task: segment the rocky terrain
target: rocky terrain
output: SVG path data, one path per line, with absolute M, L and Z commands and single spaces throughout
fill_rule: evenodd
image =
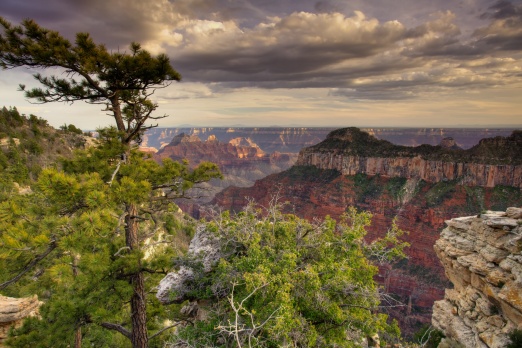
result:
M 508 208 L 506 212 L 494 212 L 488 211 L 477 216 L 456 218 L 446 221 L 447 227 L 441 232 L 441 238 L 435 243 L 435 251 L 444 267 L 446 275 L 454 285 L 454 289 L 447 289 L 443 300 L 435 302 L 432 321 L 434 326 L 443 331 L 446 336 L 446 346 L 452 347 L 456 342 L 468 348 L 503 348 L 509 343 L 508 334 L 515 329 L 522 330 L 522 208 Z
M 20 326 L 23 319 L 29 316 L 34 316 L 38 315 L 38 310 L 41 303 L 38 300 L 37 296 L 25 298 L 13 298 L 0 295 L 0 347 L 4 347 L 3 342 L 7 338 L 9 330 L 13 327 L 17 327 Z
M 257 180 L 265 177 L 270 174 L 286 170 L 294 164 L 297 158 L 297 153 L 267 153 L 249 138 L 235 137 L 226 142 L 219 141 L 214 135 L 209 136 L 207 140 L 203 141 L 196 135 L 179 134 L 167 145 L 157 152 L 153 157 L 158 161 L 164 158 L 170 158 L 177 161 L 187 160 L 192 168 L 203 162 L 208 161 L 218 164 L 223 176 L 222 180 L 214 179 L 203 185 L 205 190 L 191 193 L 200 198 L 189 201 L 185 200 L 178 203 L 184 211 L 199 218 L 199 204 L 210 201 L 216 193 L 231 185 L 240 186 L 250 186 Z
M 509 206 L 522 206 L 522 194 L 520 188 L 508 184 L 474 186 L 472 181 L 463 177 L 445 177 L 443 157 L 453 161 L 459 169 L 460 158 L 481 158 L 486 161 L 489 153 L 498 153 L 497 161 L 505 153 L 504 161 L 513 153 L 513 163 L 520 163 L 515 150 L 520 149 L 518 132 L 514 138 L 494 138 L 482 141 L 477 148 L 464 151 L 447 147 L 437 146 L 430 148 L 422 145 L 419 155 L 414 149 L 394 145 L 374 138 L 355 129 L 347 129 L 343 134 L 335 133 L 323 142 L 301 152 L 297 165 L 284 172 L 271 175 L 248 188 L 230 187 L 216 195 L 214 203 L 226 209 L 238 210 L 246 204 L 249 197 L 264 205 L 275 195 L 280 196 L 280 202 L 287 202 L 284 211 L 308 218 L 329 215 L 337 219 L 350 205 L 373 213 L 372 225 L 369 229 L 368 239 L 372 239 L 383 234 L 395 218 L 400 228 L 409 232 L 405 237 L 412 245 L 407 251 L 409 258 L 381 270 L 380 281 L 388 291 L 401 297 L 406 306 L 391 310 L 392 314 L 401 320 L 401 325 L 406 334 L 411 334 L 421 323 L 429 323 L 433 302 L 442 298 L 448 283 L 441 265 L 433 250 L 433 246 L 444 226 L 444 221 L 455 217 L 474 214 L 487 209 L 502 210 Z M 437 164 L 432 167 L 428 166 L 424 173 L 433 175 L 430 181 L 423 179 L 421 170 L 408 172 L 408 161 L 414 158 Z M 387 175 L 377 170 L 390 170 L 389 164 L 403 157 L 404 168 L 396 168 Z M 381 165 L 373 164 L 357 150 L 380 159 Z M 346 168 L 343 163 L 356 163 L 358 170 L 342 173 Z M 378 151 L 386 152 L 391 160 L 387 163 Z M 344 161 L 350 156 L 359 158 L 356 162 Z M 520 181 L 520 174 L 516 174 L 512 183 Z M 491 164 L 484 162 L 485 168 L 491 168 Z M 510 165 L 519 169 L 521 165 Z M 485 179 L 477 176 L 476 181 Z M 312 163 L 313 158 L 320 159 Z M 423 151 L 427 157 L 423 159 Z
M 331 132 L 325 141 L 302 150 L 296 164 L 305 166 L 310 165 L 322 169 L 334 169 L 345 175 L 354 175 L 360 173 L 371 175 L 381 175 L 387 177 L 415 178 L 434 183 L 458 179 L 462 185 L 493 187 L 497 185 L 504 185 L 522 187 L 522 131 L 514 131 L 511 136 L 482 139 L 476 146 L 468 150 L 461 150 L 449 139 L 445 139 L 442 146 L 423 145 L 416 147 L 408 147 L 395 145 L 385 140 L 379 140 L 356 128 L 347 128 Z

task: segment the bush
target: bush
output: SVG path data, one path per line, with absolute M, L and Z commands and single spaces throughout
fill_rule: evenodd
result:
M 426 326 L 422 328 L 416 333 L 415 332 L 414 339 L 415 343 L 418 343 L 421 347 L 432 348 L 437 348 L 440 342 L 445 336 L 442 331 L 436 329 L 431 326 Z

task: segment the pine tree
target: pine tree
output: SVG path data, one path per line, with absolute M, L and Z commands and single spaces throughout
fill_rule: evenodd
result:
M 98 147 L 78 152 L 74 158 L 63 162 L 64 171 L 49 168 L 42 172 L 30 195 L 18 195 L 0 204 L 0 265 L 0 288 L 22 296 L 37 292 L 45 301 L 42 311 L 43 320 L 31 319 L 9 343 L 15 347 L 68 347 L 80 327 L 84 329 L 84 341 L 99 346 L 123 346 L 121 339 L 108 333 L 101 333 L 99 328 L 109 329 L 130 339 L 133 346 L 137 345 L 128 327 L 134 328 L 135 321 L 143 320 L 145 328 L 160 329 L 159 318 L 165 317 L 166 308 L 160 308 L 157 302 L 149 310 L 157 318 L 147 315 L 147 308 L 142 309 L 142 316 L 136 320 L 132 300 L 139 290 L 144 304 L 154 302 L 150 291 L 167 271 L 174 255 L 172 245 L 178 231 L 164 227 L 173 209 L 172 199 L 183 196 L 187 189 L 198 183 L 220 175 L 215 164 L 205 163 L 190 171 L 186 165 L 167 159 L 160 165 L 137 150 L 132 150 L 126 164 L 113 156 L 119 152 L 115 144 L 120 146 L 115 129 L 101 132 L 101 143 Z M 135 224 L 136 239 L 129 243 L 128 224 Z M 136 209 L 134 216 L 128 217 L 128 207 L 131 203 Z M 137 275 L 141 277 L 138 290 L 135 281 Z M 146 343 L 139 343 L 149 346 L 147 334 Z
M 94 104 L 103 104 L 114 119 L 116 129 L 107 131 L 103 159 L 88 164 L 79 160 L 68 166 L 74 168 L 72 176 L 58 173 L 43 175 L 42 180 L 51 176 L 63 185 L 60 191 L 41 183 L 43 199 L 51 199 L 50 210 L 41 213 L 40 220 L 52 213 L 62 219 L 78 215 L 88 217 L 81 212 L 89 207 L 87 201 L 111 198 L 115 206 L 110 209 L 121 209 L 125 244 L 119 252 L 134 260 L 134 266 L 122 272 L 118 281 L 125 279 L 133 290 L 129 293 L 131 330 L 124 329 L 122 325 L 111 324 L 104 327 L 118 331 L 131 340 L 133 347 L 148 347 L 145 277 L 147 272 L 143 258 L 143 234 L 140 230 L 143 221 L 154 220 L 151 213 L 147 213 L 143 207 L 153 203 L 165 201 L 171 196 L 179 197 L 192 183 L 220 176 L 215 166 L 206 163 L 191 173 L 172 163 L 164 163 L 163 169 L 152 169 L 152 162 L 141 161 L 141 157 L 131 150 L 132 144 L 139 141 L 144 130 L 153 126 L 145 123 L 165 116 L 152 116 L 158 106 L 149 99 L 156 89 L 166 87 L 173 81 L 178 81 L 182 78 L 172 67 L 167 56 L 162 54 L 155 57 L 135 43 L 131 43 L 129 52 L 109 52 L 105 46 L 96 44 L 87 33 L 78 33 L 74 44 L 64 38 L 57 32 L 42 28 L 32 20 L 24 20 L 20 26 L 14 26 L 1 17 L 0 22 L 3 32 L 0 36 L 0 65 L 4 68 L 28 67 L 40 69 L 55 68 L 61 69 L 66 74 L 50 77 L 37 73 L 33 76 L 44 87 L 30 89 L 20 86 L 27 97 L 42 103 L 83 101 Z M 27 276 L 29 271 L 48 262 L 48 256 L 56 253 L 57 248 L 72 235 L 85 235 L 82 229 L 90 229 L 88 221 L 59 225 L 65 235 L 51 233 L 45 238 L 28 237 L 28 241 L 45 247 L 41 249 L 23 245 L 27 242 L 7 233 L 2 234 L 7 238 L 3 245 L 10 250 L 6 255 L 26 261 L 17 276 L 4 282 L 1 288 Z M 81 175 L 94 175 L 98 173 L 104 181 L 98 182 L 94 191 L 90 193 L 82 185 Z M 110 159 L 117 163 L 112 171 L 101 163 Z M 4 212 L 4 223 L 17 226 L 17 222 L 9 220 Z M 93 222 L 103 218 L 96 215 L 91 217 Z M 166 197 L 157 196 L 158 192 L 166 193 Z M 104 182 L 109 188 L 99 186 Z M 172 181 L 180 176 L 183 180 Z M 103 224 L 109 221 L 99 220 Z M 21 232 L 26 229 L 19 226 Z

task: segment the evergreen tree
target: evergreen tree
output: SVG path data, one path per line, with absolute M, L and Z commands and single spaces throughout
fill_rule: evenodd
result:
M 15 347 L 71 347 L 76 333 L 86 342 L 96 346 L 119 347 L 126 346 L 122 339 L 108 332 L 103 333 L 100 329 L 108 329 L 130 339 L 133 346 L 137 346 L 129 329 L 135 320 L 143 320 L 146 329 L 161 330 L 168 309 L 158 305 L 151 292 L 168 269 L 175 250 L 172 244 L 178 231 L 164 227 L 173 209 L 172 199 L 183 196 L 186 190 L 198 183 L 220 175 L 215 165 L 205 162 L 192 171 L 184 164 L 167 159 L 160 165 L 137 150 L 132 150 L 126 163 L 115 157 L 121 153 L 121 144 L 114 129 L 101 132 L 101 143 L 98 147 L 78 152 L 74 158 L 63 162 L 64 172 L 49 168 L 43 171 L 31 194 L 16 196 L 0 204 L 0 288 L 17 295 L 39 294 L 45 302 L 41 310 L 42 320 L 31 318 L 8 343 Z M 143 297 L 143 303 L 150 303 L 149 308 L 143 308 L 142 318 L 135 319 L 134 307 L 128 305 L 138 290 Z M 135 224 L 136 240 L 129 242 L 127 224 Z M 128 282 L 137 275 L 142 275 L 141 288 L 137 290 L 135 282 Z M 135 214 L 129 218 L 127 208 L 132 203 L 136 208 Z M 151 342 L 152 345 L 160 347 L 160 342 Z
M 141 209 L 142 200 L 150 199 L 150 195 L 143 193 L 154 187 L 175 191 L 173 186 L 167 181 L 163 184 L 152 185 L 153 177 L 144 177 L 137 181 L 128 176 L 122 175 L 124 168 L 133 168 L 138 173 L 143 173 L 143 169 L 132 164 L 137 158 L 131 151 L 131 144 L 139 141 L 144 130 L 151 127 L 146 125 L 147 121 L 162 118 L 152 115 L 158 106 L 149 99 L 157 88 L 164 88 L 172 81 L 179 81 L 181 77 L 172 67 L 167 56 L 162 54 L 155 57 L 135 43 L 131 43 L 129 52 L 109 52 L 105 46 L 96 44 L 87 33 L 78 33 L 74 44 L 56 32 L 41 27 L 32 20 L 24 20 L 20 26 L 14 26 L 5 19 L 0 18 L 0 24 L 4 31 L 0 35 L 0 65 L 4 68 L 26 67 L 43 69 L 58 68 L 65 72 L 65 75 L 47 77 L 37 72 L 34 77 L 43 87 L 26 90 L 25 86 L 21 85 L 20 89 L 25 91 L 25 96 L 42 103 L 61 101 L 66 102 L 84 101 L 89 103 L 106 105 L 106 109 L 114 118 L 118 138 L 111 137 L 108 144 L 114 158 L 121 157 L 126 164 L 121 166 L 120 180 L 112 176 L 109 181 L 120 195 L 118 202 L 123 210 L 125 248 L 128 255 L 134 255 L 137 265 L 132 271 L 122 273 L 134 289 L 130 294 L 130 306 L 131 328 L 130 333 L 118 330 L 130 338 L 133 347 L 148 347 L 146 305 L 146 291 L 144 283 L 145 269 L 141 267 L 142 242 L 139 229 L 143 216 Z M 193 178 L 203 177 L 208 178 L 219 176 L 216 167 L 208 165 L 190 174 Z M 34 254 L 32 260 L 26 265 L 33 267 L 44 254 Z M 73 205 L 62 209 L 74 211 L 79 203 L 63 199 Z M 54 250 L 52 237 L 48 242 L 48 247 Z M 91 168 L 92 172 L 103 170 L 103 168 Z M 162 179 L 171 179 L 163 174 Z M 177 188 L 182 191 L 185 184 Z M 28 272 L 25 267 L 21 273 Z

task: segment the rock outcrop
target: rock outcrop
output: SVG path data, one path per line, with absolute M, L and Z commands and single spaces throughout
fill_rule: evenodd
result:
M 463 185 L 489 187 L 504 185 L 522 188 L 522 131 L 516 131 L 509 137 L 501 137 L 482 139 L 479 144 L 468 150 L 461 150 L 450 145 L 448 140 L 441 146 L 422 145 L 417 147 L 408 147 L 395 145 L 385 140 L 379 140 L 356 128 L 345 128 L 331 132 L 324 141 L 314 146 L 302 150 L 295 165 L 311 165 L 321 169 L 334 169 L 345 175 L 354 175 L 362 173 L 369 175 L 381 175 L 387 177 L 415 178 L 434 183 L 445 181 L 458 180 Z
M 193 295 L 190 294 L 198 288 L 198 278 L 202 277 L 206 273 L 210 272 L 217 263 L 224 255 L 222 254 L 220 241 L 204 229 L 204 226 L 199 226 L 195 235 L 191 241 L 189 247 L 187 254 L 187 258 L 191 260 L 190 264 L 181 265 L 177 271 L 168 273 L 161 281 L 158 287 L 156 296 L 162 304 L 176 303 L 180 303 L 186 300 L 191 300 Z
M 505 213 L 488 211 L 478 216 L 456 218 L 446 221 L 447 227 L 442 231 L 440 239 L 436 243 L 434 249 L 444 267 L 446 275 L 454 285 L 454 289 L 446 289 L 444 299 L 434 303 L 432 322 L 435 327 L 443 331 L 449 340 L 455 341 L 468 348 L 504 348 L 509 341 L 508 334 L 515 329 L 522 329 L 522 208 L 508 208 Z
M 16 327 L 20 326 L 23 319 L 29 316 L 34 316 L 38 315 L 38 310 L 41 303 L 36 296 L 25 298 L 13 298 L 0 295 L 0 347 L 3 347 L 3 341 L 7 338 L 9 331 L 12 327 Z
M 201 197 L 196 200 L 178 202 L 179 206 L 187 213 L 199 219 L 199 205 L 208 202 L 218 192 L 231 185 L 246 187 L 252 185 L 255 181 L 273 173 L 282 171 L 292 166 L 297 158 L 297 154 L 275 152 L 271 154 L 266 152 L 249 138 L 237 137 L 225 142 L 219 141 L 216 136 L 210 135 L 205 142 L 195 135 L 179 134 L 170 143 L 155 154 L 154 158 L 158 161 L 164 158 L 170 158 L 176 161 L 188 160 L 190 166 L 194 167 L 203 162 L 208 161 L 217 164 L 223 175 L 223 180 L 212 180 L 208 183 L 202 184 L 204 190 L 191 194 L 195 197 Z

